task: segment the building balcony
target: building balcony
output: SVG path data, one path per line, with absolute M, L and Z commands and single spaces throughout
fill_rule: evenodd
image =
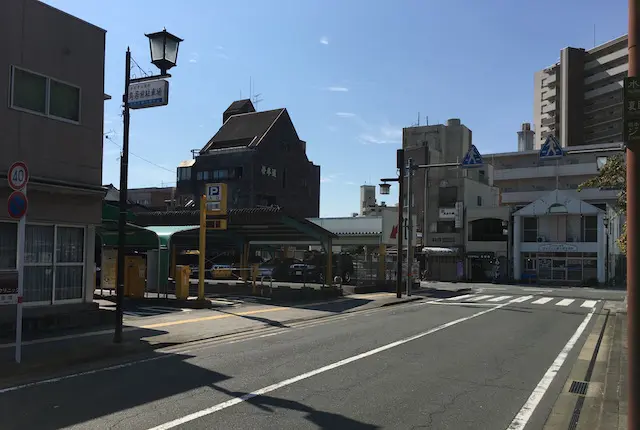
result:
M 546 166 L 528 167 L 494 170 L 494 183 L 501 181 L 538 178 L 546 177 L 545 178 L 558 176 L 560 177 L 598 175 L 597 163 L 566 164 L 557 166 L 553 165 Z
M 555 115 L 550 116 L 552 117 L 542 118 L 541 121 L 541 125 L 544 126 L 551 126 L 556 124 L 556 120 Z
M 576 190 L 562 190 L 571 196 L 584 201 L 611 201 L 616 200 L 619 193 L 619 190 L 603 190 L 593 188 L 589 189 L 584 189 L 579 192 Z M 503 205 L 518 204 L 526 204 L 534 201 L 549 194 L 550 190 L 538 190 L 534 191 L 522 191 L 502 192 L 501 201 Z
M 548 89 L 542 93 L 542 100 L 546 100 L 555 99 L 555 98 L 557 94 L 557 90 L 555 87 L 552 89 Z
M 551 102 L 553 103 L 549 103 L 543 106 L 542 107 L 542 113 L 546 113 L 555 112 L 556 110 L 556 102 Z

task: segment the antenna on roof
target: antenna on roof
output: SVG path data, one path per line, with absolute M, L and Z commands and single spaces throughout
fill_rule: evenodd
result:
M 253 90 L 254 91 L 252 79 L 250 76 L 250 99 L 254 106 L 257 111 L 258 109 L 258 104 L 264 100 L 260 98 L 261 94 L 261 93 L 254 94 Z

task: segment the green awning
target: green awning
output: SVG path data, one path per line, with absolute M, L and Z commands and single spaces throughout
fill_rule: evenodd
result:
M 119 207 L 109 204 L 103 202 L 102 217 L 103 222 L 107 221 L 108 222 L 117 222 L 119 218 Z M 135 216 L 132 212 L 128 211 L 127 214 L 127 222 L 135 222 Z
M 158 237 L 155 233 L 144 228 L 133 224 L 128 223 L 125 227 L 125 244 L 128 248 L 149 249 L 158 249 L 159 245 Z M 114 247 L 118 245 L 118 227 L 117 222 L 107 221 L 103 220 L 102 226 L 97 227 L 96 232 L 101 239 L 103 246 L 110 247 Z

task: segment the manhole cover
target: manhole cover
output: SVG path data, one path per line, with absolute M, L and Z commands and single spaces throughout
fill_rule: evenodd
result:
M 570 384 L 569 392 L 572 393 L 584 396 L 586 395 L 588 387 L 588 382 L 580 381 L 572 381 L 571 386 Z

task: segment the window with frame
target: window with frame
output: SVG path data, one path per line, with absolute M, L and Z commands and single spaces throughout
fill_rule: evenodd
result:
M 53 118 L 66 120 L 79 123 L 80 119 L 81 91 L 79 87 L 65 83 L 49 77 L 28 71 L 12 66 L 11 73 L 11 94 L 10 103 L 11 107 L 47 116 Z
M 84 292 L 84 265 L 85 261 L 84 238 L 84 228 L 76 227 L 45 225 L 31 225 L 27 224 L 25 234 L 25 266 L 24 297 L 26 302 L 47 302 L 52 303 L 56 301 L 74 299 L 82 299 Z
M 7 270 L 15 270 L 17 266 L 17 223 L 0 222 L 0 271 Z
M 523 220 L 523 242 L 537 242 L 538 230 L 538 219 L 535 217 L 523 217 L 522 222 Z

